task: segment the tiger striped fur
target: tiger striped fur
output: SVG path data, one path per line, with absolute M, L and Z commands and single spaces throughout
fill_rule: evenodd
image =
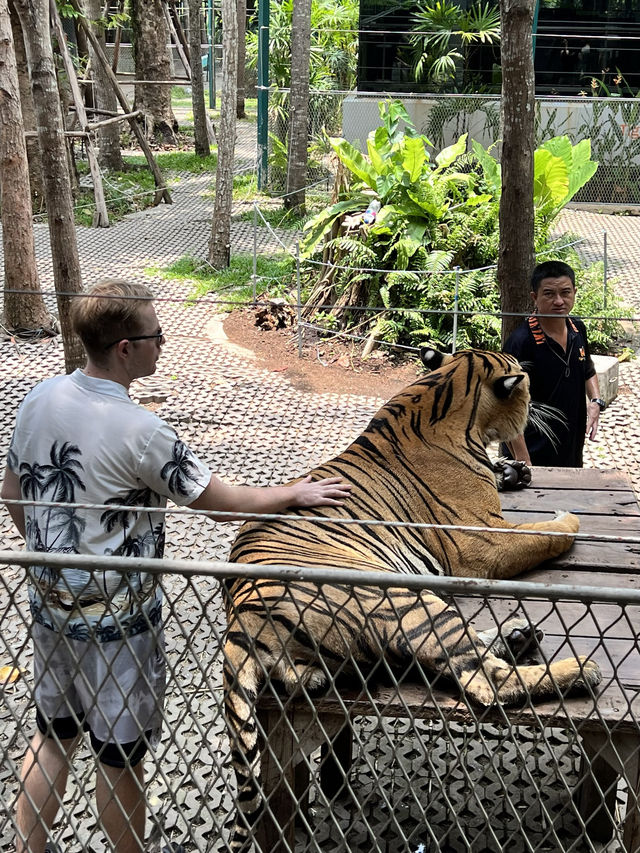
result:
M 311 471 L 314 478 L 339 476 L 353 484 L 351 496 L 342 506 L 292 510 L 292 521 L 251 521 L 242 526 L 230 554 L 231 562 L 344 568 L 415 574 L 432 573 L 484 578 L 510 578 L 570 548 L 579 519 L 566 512 L 549 521 L 517 525 L 503 519 L 491 462 L 485 448 L 490 441 L 509 441 L 524 430 L 529 408 L 528 378 L 512 356 L 469 350 L 448 357 L 426 348 L 421 357 L 431 372 L 399 393 L 380 409 L 363 433 L 340 455 Z M 386 660 L 389 667 L 404 669 L 415 660 L 426 672 L 449 675 L 468 699 L 487 706 L 495 701 L 510 703 L 547 696 L 557 690 L 598 685 L 601 676 L 596 663 L 573 658 L 542 665 L 513 667 L 484 647 L 480 638 L 455 610 L 434 594 L 401 589 L 348 588 L 338 584 L 318 587 L 308 582 L 240 579 L 228 582 L 228 627 L 225 645 L 225 703 L 238 789 L 239 816 L 232 837 L 232 850 L 245 851 L 250 845 L 250 829 L 261 815 L 259 740 L 254 713 L 261 686 L 269 679 L 281 682 L 287 692 L 322 689 L 346 662 L 360 670 Z M 566 532 L 566 536 L 550 537 L 398 527 L 335 525 L 330 520 L 341 517 Z

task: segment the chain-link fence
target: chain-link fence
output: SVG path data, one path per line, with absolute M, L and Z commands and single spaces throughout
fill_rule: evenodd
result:
M 181 842 L 189 850 L 230 850 L 245 836 L 262 851 L 502 851 L 635 851 L 640 849 L 637 814 L 639 756 L 637 628 L 640 616 L 639 592 L 570 587 L 421 577 L 396 579 L 331 570 L 305 570 L 167 561 L 158 579 L 165 598 L 163 622 L 150 630 L 167 635 L 162 655 L 168 671 L 162 740 L 143 758 L 148 780 L 144 792 L 149 818 L 144 850 Z M 35 683 L 29 672 L 28 613 L 23 568 L 30 556 L 4 553 L 0 584 L 2 657 L 19 677 L 12 681 L 3 669 L 0 845 L 10 851 L 15 831 L 15 800 L 41 796 L 18 769 L 35 729 L 33 714 Z M 49 841 L 64 850 L 107 848 L 94 787 L 95 770 L 101 766 L 87 740 L 77 749 Z M 40 554 L 38 559 L 86 565 L 100 577 L 100 559 Z M 157 571 L 157 563 L 109 558 L 109 566 Z M 118 686 L 124 714 L 132 701 L 122 678 Z M 224 709 L 226 692 L 234 751 L 232 760 Z M 117 656 L 110 655 L 104 678 L 118 671 Z M 603 676 L 598 686 L 593 666 L 581 655 L 597 662 Z M 238 782 L 252 790 L 252 796 L 238 796 Z M 293 625 L 284 622 L 283 613 L 297 613 Z M 114 641 L 125 650 L 134 638 Z M 222 651 L 226 624 L 233 626 Z M 61 645 L 76 649 L 62 633 Z
M 423 134 L 434 144 L 434 153 L 455 142 L 464 132 L 487 148 L 500 142 L 500 100 L 498 96 L 482 95 L 413 95 L 389 93 L 314 91 L 310 95 L 309 120 L 309 183 L 319 180 L 332 170 L 326 136 L 342 136 L 361 148 L 365 147 L 368 134 L 380 124 L 379 102 L 388 98 L 401 98 L 418 132 Z M 598 171 L 574 198 L 575 202 L 637 206 L 640 202 L 640 159 L 638 155 L 638 140 L 640 136 L 640 103 L 638 99 L 589 97 L 574 98 L 536 97 L 536 146 L 555 136 L 567 135 L 574 145 L 585 138 L 591 140 L 592 158 L 599 163 Z M 270 169 L 269 187 L 278 193 L 286 187 L 286 152 L 288 101 L 288 89 L 269 93 Z

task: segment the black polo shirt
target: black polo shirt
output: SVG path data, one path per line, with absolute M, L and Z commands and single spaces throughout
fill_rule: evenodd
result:
M 547 424 L 555 436 L 557 446 L 545 435 L 529 423 L 523 435 L 533 464 L 547 466 L 583 467 L 582 457 L 586 427 L 586 395 L 585 382 L 596 373 L 590 353 L 584 324 L 577 318 L 567 317 L 567 347 L 566 351 L 553 339 L 544 333 L 537 318 L 534 314 L 518 327 L 507 340 L 504 351 L 516 357 L 529 376 L 531 400 L 535 403 L 543 403 L 560 410 L 566 422 L 562 423 L 554 418 L 547 420 Z

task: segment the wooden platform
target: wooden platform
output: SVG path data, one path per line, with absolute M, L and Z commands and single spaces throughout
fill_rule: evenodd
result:
M 604 675 L 595 705 L 591 697 L 578 697 L 517 709 L 471 709 L 459 697 L 440 689 L 433 689 L 434 702 L 426 700 L 424 684 L 376 688 L 368 698 L 346 692 L 317 699 L 313 709 L 304 701 L 288 702 L 285 711 L 276 700 L 260 701 L 259 716 L 270 746 L 263 753 L 262 785 L 269 798 L 271 815 L 258 823 L 256 838 L 263 853 L 284 853 L 294 849 L 294 814 L 309 783 L 308 765 L 300 758 L 324 743 L 323 788 L 330 797 L 342 783 L 351 761 L 351 731 L 348 719 L 361 715 L 392 716 L 467 722 L 506 721 L 511 725 L 555 726 L 579 731 L 585 755 L 580 791 L 574 792 L 590 838 L 605 842 L 613 833 L 617 779 L 622 776 L 627 783 L 628 799 L 623 831 L 623 849 L 628 853 L 640 852 L 640 659 L 637 644 L 640 633 L 640 606 L 622 607 L 615 603 L 584 603 L 565 601 L 552 605 L 548 601 L 529 599 L 520 605 L 530 619 L 545 631 L 543 647 L 546 660 L 584 654 L 598 661 Z M 551 517 L 561 509 L 579 514 L 582 533 L 640 537 L 640 511 L 627 476 L 615 471 L 535 468 L 533 487 L 503 494 L 504 517 L 520 522 Z M 640 543 L 578 541 L 568 553 L 517 579 L 553 586 L 558 584 L 640 590 Z M 479 628 L 487 627 L 486 614 L 479 613 L 478 599 L 458 599 L 459 606 Z M 491 611 L 500 620 L 514 610 L 514 602 L 499 599 L 491 602 Z

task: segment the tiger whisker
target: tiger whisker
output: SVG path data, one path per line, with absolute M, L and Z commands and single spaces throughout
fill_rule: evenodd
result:
M 559 446 L 559 439 L 549 423 L 552 421 L 556 421 L 566 427 L 567 423 L 566 418 L 561 410 L 547 404 L 531 402 L 529 409 L 529 424 L 550 441 L 556 451 Z

